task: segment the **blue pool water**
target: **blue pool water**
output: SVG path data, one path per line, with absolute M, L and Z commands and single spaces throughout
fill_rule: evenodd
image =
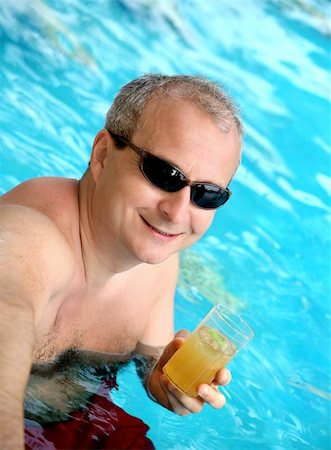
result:
M 230 365 L 234 380 L 224 391 L 228 401 L 222 412 L 207 407 L 201 414 L 182 418 L 162 409 L 147 399 L 132 365 L 119 375 L 119 391 L 114 392 L 113 399 L 130 413 L 142 418 L 150 427 L 149 435 L 158 450 L 327 449 L 331 446 L 330 327 L 330 203 L 331 185 L 330 162 L 331 135 L 330 70 L 330 2 L 326 0 L 208 0 L 114 0 L 84 1 L 1 0 L 0 8 L 1 69 L 0 74 L 1 97 L 0 108 L 0 193 L 31 176 L 54 175 L 79 178 L 85 169 L 94 134 L 103 126 L 105 114 L 115 94 L 124 83 L 145 72 L 203 74 L 224 84 L 241 107 L 246 130 L 243 163 L 232 185 L 233 195 L 231 202 L 217 213 L 215 222 L 202 241 L 183 255 L 183 268 L 176 296 L 176 328 L 186 327 L 192 330 L 214 301 L 224 301 L 242 313 L 255 331 L 256 338 Z

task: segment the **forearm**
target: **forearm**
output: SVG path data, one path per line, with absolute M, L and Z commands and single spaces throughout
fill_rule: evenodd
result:
M 0 300 L 0 413 L 0 450 L 19 450 L 24 448 L 24 429 L 23 424 L 24 416 L 23 405 L 25 390 L 29 375 L 31 366 L 34 336 L 33 325 L 33 314 L 30 309 L 14 306 Z
M 156 366 L 161 355 L 165 347 L 154 347 L 139 343 L 136 348 L 133 358 L 136 365 L 137 372 L 145 388 L 147 393 L 151 399 L 155 401 L 154 397 L 151 393 L 149 387 L 149 382 L 151 374 Z
M 160 347 L 155 347 L 139 344 L 133 356 L 136 366 L 138 375 L 140 376 L 146 391 L 151 400 L 172 411 L 174 411 L 163 388 L 160 383 L 160 378 L 163 374 L 162 369 L 164 362 L 165 355 L 164 350 L 169 349 L 169 345 L 165 348 L 164 346 Z

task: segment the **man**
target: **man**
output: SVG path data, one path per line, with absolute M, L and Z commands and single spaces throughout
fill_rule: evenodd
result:
M 89 167 L 80 181 L 60 178 L 42 178 L 29 180 L 5 194 L 0 201 L 0 339 L 0 386 L 1 449 L 23 449 L 23 401 L 32 367 L 50 363 L 74 349 L 96 355 L 143 355 L 136 358 L 139 371 L 145 381 L 146 389 L 155 401 L 181 415 L 199 412 L 206 402 L 216 409 L 222 407 L 226 400 L 216 387 L 230 382 L 230 374 L 226 368 L 218 372 L 211 386 L 199 385 L 197 398 L 191 398 L 176 389 L 162 373 L 162 367 L 185 339 L 188 333 L 182 330 L 174 338 L 173 323 L 173 302 L 178 270 L 178 252 L 201 238 L 211 224 L 217 207 L 225 203 L 231 194 L 227 188 L 239 165 L 242 129 L 234 105 L 219 86 L 202 78 L 183 76 L 145 75 L 123 87 L 108 113 L 105 128 L 95 136 Z

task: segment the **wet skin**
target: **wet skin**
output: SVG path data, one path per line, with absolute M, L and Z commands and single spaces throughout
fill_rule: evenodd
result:
M 189 186 L 175 193 L 165 192 L 151 185 L 140 172 L 137 156 L 130 148 L 119 150 L 107 130 L 103 130 L 96 136 L 93 146 L 90 168 L 81 181 L 58 178 L 44 178 L 27 181 L 1 197 L 1 229 L 5 238 L 0 241 L 6 258 L 6 268 L 1 273 L 5 296 L 1 298 L 1 327 L 4 338 L 1 348 L 2 383 L 6 383 L 0 402 L 5 405 L 10 403 L 13 417 L 8 417 L 4 428 L 11 438 L 10 425 L 19 430 L 20 410 L 32 363 L 44 364 L 73 348 L 99 353 L 130 354 L 140 348 L 166 348 L 149 380 L 149 389 L 158 402 L 180 414 L 200 411 L 205 401 L 216 408 L 223 406 L 224 398 L 215 387 L 230 379 L 227 371 L 217 373 L 213 386 L 202 386 L 200 399 L 193 400 L 177 391 L 163 378 L 162 366 L 181 343 L 182 337 L 174 339 L 173 320 L 173 303 L 178 271 L 178 252 L 201 238 L 211 225 L 215 211 L 199 209 L 191 203 Z M 222 132 L 209 116 L 190 103 L 162 100 L 148 105 L 132 137 L 132 142 L 161 158 L 166 159 L 180 168 L 189 179 L 202 182 L 206 181 L 226 187 L 234 175 L 240 159 L 240 146 L 238 134 L 234 126 L 228 133 Z M 29 386 L 37 386 L 35 372 L 34 367 Z M 19 434 L 12 448 L 19 448 Z M 16 371 L 16 360 L 20 360 L 21 370 Z

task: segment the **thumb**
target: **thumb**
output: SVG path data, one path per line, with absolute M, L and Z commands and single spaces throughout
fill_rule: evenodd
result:
M 190 332 L 189 331 L 185 329 L 181 329 L 175 334 L 174 338 L 165 348 L 159 360 L 159 364 L 161 368 L 163 367 L 172 356 L 183 344 L 187 338 L 190 334 Z
M 176 349 L 180 348 L 188 337 L 189 337 L 190 333 L 187 329 L 181 329 L 175 334 L 173 342 L 176 347 Z

